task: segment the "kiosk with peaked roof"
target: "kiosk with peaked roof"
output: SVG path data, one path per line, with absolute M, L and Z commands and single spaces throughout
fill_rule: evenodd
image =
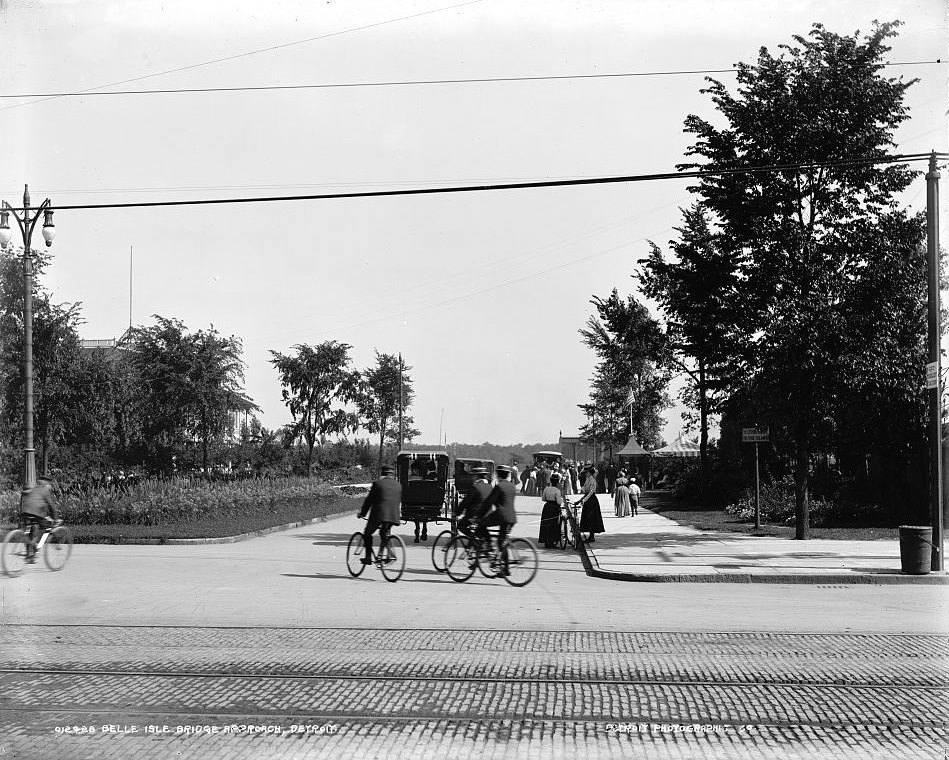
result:
M 631 434 L 627 443 L 623 449 L 615 454 L 615 456 L 622 467 L 624 460 L 627 464 L 626 470 L 629 476 L 636 476 L 644 482 L 648 480 L 650 453 L 643 448 L 636 439 L 635 435 Z

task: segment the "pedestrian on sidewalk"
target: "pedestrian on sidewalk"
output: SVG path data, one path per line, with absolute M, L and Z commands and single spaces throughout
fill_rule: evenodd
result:
M 629 489 L 629 498 L 632 509 L 632 513 L 634 516 L 638 515 L 639 503 L 641 494 L 641 490 L 636 481 L 636 477 L 633 477 Z
M 581 534 L 585 532 L 589 534 L 589 542 L 595 542 L 595 533 L 601 533 L 605 531 L 597 495 L 597 479 L 594 466 L 590 465 L 587 469 L 587 476 L 583 488 L 583 495 L 579 503 L 581 507 L 581 516 L 579 528 Z
M 563 503 L 563 496 L 559 487 L 560 477 L 559 473 L 552 473 L 551 478 L 551 484 L 545 488 L 542 494 L 543 503 L 538 540 L 548 549 L 554 548 L 559 540 L 559 520 Z
M 616 480 L 614 502 L 615 511 L 616 517 L 623 517 L 630 516 L 631 512 L 631 508 L 629 482 L 626 478 L 626 472 L 621 469 Z

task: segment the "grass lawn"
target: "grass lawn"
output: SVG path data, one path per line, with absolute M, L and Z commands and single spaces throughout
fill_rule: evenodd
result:
M 282 505 L 272 509 L 266 508 L 255 514 L 236 517 L 209 515 L 200 520 L 169 525 L 87 524 L 69 524 L 76 543 L 126 543 L 144 539 L 163 541 L 172 538 L 214 538 L 231 536 L 332 515 L 351 513 L 355 514 L 362 502 L 362 498 L 342 495 L 335 498 L 321 499 L 306 506 Z
M 795 530 L 793 525 L 763 524 L 759 530 L 755 530 L 753 521 L 744 521 L 725 514 L 723 510 L 703 510 L 684 502 L 676 502 L 668 492 L 653 491 L 647 493 L 641 505 L 682 525 L 692 526 L 705 531 L 733 532 L 742 534 L 783 538 L 794 538 Z M 871 528 L 849 527 L 834 528 L 810 527 L 810 537 L 814 539 L 849 540 L 873 540 L 884 539 L 899 540 L 899 528 Z

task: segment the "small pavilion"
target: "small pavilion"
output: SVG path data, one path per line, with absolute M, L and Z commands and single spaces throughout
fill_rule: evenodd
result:
M 620 467 L 626 470 L 628 477 L 636 476 L 640 484 L 648 483 L 650 453 L 643 448 L 632 433 L 625 447 L 614 455 L 618 461 Z

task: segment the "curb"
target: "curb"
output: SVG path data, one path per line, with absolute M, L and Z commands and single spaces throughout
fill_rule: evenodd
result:
M 892 585 L 902 584 L 923 585 L 949 585 L 949 575 L 944 571 L 921 575 L 870 573 L 858 575 L 846 575 L 835 573 L 813 574 L 701 573 L 638 573 L 604 570 L 594 566 L 587 551 L 586 541 L 581 541 L 577 550 L 587 576 L 608 580 L 649 583 L 740 583 L 814 585 Z M 575 530 L 579 527 L 571 514 L 570 518 Z
M 272 533 L 284 531 L 317 523 L 324 522 L 349 513 L 348 510 L 302 521 L 295 522 L 230 536 L 203 538 L 134 538 L 124 539 L 119 537 L 111 541 L 105 541 L 89 542 L 89 545 L 189 545 L 222 544 L 233 543 L 267 535 Z

